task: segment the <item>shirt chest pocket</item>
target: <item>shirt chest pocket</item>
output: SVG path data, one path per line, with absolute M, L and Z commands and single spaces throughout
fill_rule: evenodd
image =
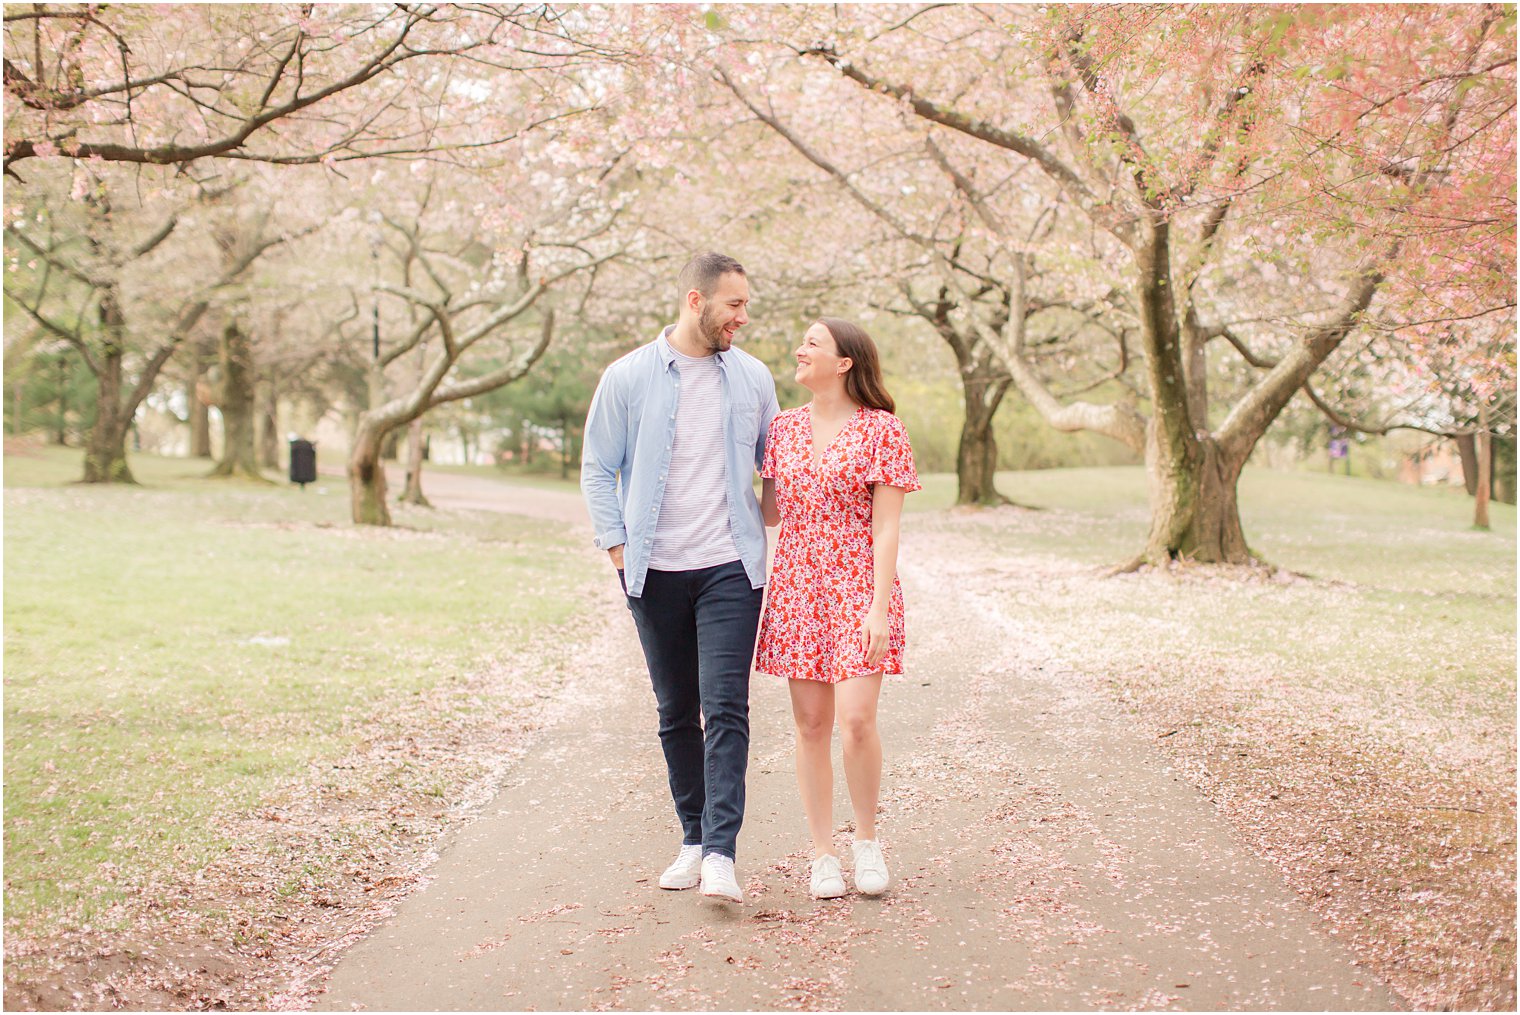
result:
M 753 448 L 759 439 L 759 427 L 761 408 L 758 403 L 738 401 L 733 405 L 730 418 L 730 430 L 734 443 Z

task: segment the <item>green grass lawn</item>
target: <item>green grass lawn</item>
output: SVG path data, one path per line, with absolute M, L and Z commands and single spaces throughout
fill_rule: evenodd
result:
M 1463 492 L 1449 488 L 1418 488 L 1387 481 L 1247 468 L 1239 486 L 1242 522 L 1249 545 L 1273 564 L 1318 577 L 1436 591 L 1470 591 L 1474 576 L 1509 577 L 1513 593 L 1516 511 L 1513 505 L 1491 503 L 1491 533 L 1472 529 L 1473 500 Z M 1057 469 L 997 474 L 998 489 L 1022 506 L 1039 509 L 1026 526 L 1040 533 L 1040 545 L 1051 553 L 1097 564 L 1120 563 L 1142 549 L 1149 524 L 1144 471 L 1139 466 L 1083 469 Z M 907 511 L 940 511 L 953 505 L 956 483 L 953 473 L 922 476 L 924 489 L 906 499 Z M 1510 548 L 1507 571 L 1503 566 L 1506 546 Z
M 583 533 L 514 515 L 398 509 L 394 530 L 350 526 L 346 485 L 331 479 L 307 488 L 202 479 L 205 463 L 139 456 L 131 464 L 142 487 L 77 486 L 78 452 L 51 450 L 5 459 L 5 909 L 8 922 L 51 910 L 89 919 L 112 901 L 111 864 L 192 864 L 220 849 L 215 815 L 251 805 L 273 784 L 351 746 L 357 725 L 388 701 L 461 677 L 494 654 L 568 620 L 583 579 L 584 558 L 571 551 Z

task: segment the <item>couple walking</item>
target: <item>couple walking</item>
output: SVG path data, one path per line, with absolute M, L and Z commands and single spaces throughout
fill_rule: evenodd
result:
M 908 437 L 883 386 L 876 347 L 862 328 L 828 317 L 809 326 L 796 352 L 796 380 L 812 393 L 809 405 L 779 413 L 774 380 L 761 361 L 731 346 L 735 332 L 748 322 L 749 287 L 744 268 L 730 257 L 708 252 L 693 259 L 679 274 L 679 322 L 608 367 L 594 395 L 586 424 L 581 482 L 600 548 L 606 550 L 619 574 L 649 668 L 672 796 L 684 836 L 678 855 L 658 883 L 667 890 L 700 886 L 702 895 L 743 902 L 733 863 L 745 805 L 751 667 L 787 679 L 796 727 L 797 776 L 814 850 L 809 891 L 817 898 L 841 897 L 847 891 L 832 835 L 832 729 L 838 719 L 855 822 L 854 881 L 863 894 L 885 892 L 890 877 L 874 826 L 883 762 L 876 718 L 883 673 L 901 673 L 904 641 L 903 602 L 896 574 L 899 517 L 905 493 L 919 489 Z M 764 611 L 767 524 L 781 526 Z M 752 475 L 760 469 L 763 495 L 756 500 Z

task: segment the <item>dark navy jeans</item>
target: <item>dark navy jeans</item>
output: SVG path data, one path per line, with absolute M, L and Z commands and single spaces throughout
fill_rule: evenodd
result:
M 718 853 L 733 859 L 744 810 L 749 738 L 749 680 L 764 590 L 752 588 L 741 561 L 679 573 L 649 570 L 641 596 L 627 598 L 640 637 L 657 703 L 660 737 L 666 761 L 671 792 L 686 844 L 702 844 L 704 853 Z

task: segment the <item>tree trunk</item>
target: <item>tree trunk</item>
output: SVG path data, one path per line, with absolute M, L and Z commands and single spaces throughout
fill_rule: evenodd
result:
M 1197 463 L 1191 469 L 1176 470 L 1157 460 L 1162 452 L 1153 439 L 1147 448 L 1147 471 L 1151 481 L 1150 488 L 1152 525 L 1144 557 L 1154 564 L 1176 559 L 1204 563 L 1250 564 L 1254 559 L 1245 539 L 1239 515 L 1237 485 L 1244 461 L 1231 462 L 1210 437 L 1198 443 Z
M 1197 429 L 1208 430 L 1209 408 L 1207 342 L 1200 331 L 1193 306 L 1190 303 L 1183 318 L 1181 331 L 1183 354 L 1182 362 L 1188 397 L 1189 415 Z
M 1474 527 L 1483 530 L 1490 530 L 1489 507 L 1492 485 L 1492 461 L 1489 406 L 1486 401 L 1481 401 L 1479 405 L 1478 431 L 1475 436 L 1475 449 L 1477 461 L 1477 480 L 1475 498 Z
M 256 448 L 255 392 L 251 342 L 235 321 L 229 321 L 222 331 L 219 354 L 219 363 L 222 373 L 218 402 L 224 425 L 223 456 L 209 475 L 218 478 L 237 476 L 267 481 L 259 469 Z
M 203 342 L 196 341 L 193 346 L 193 375 L 186 392 L 189 405 L 190 457 L 209 459 L 213 457 L 210 424 L 210 382 L 207 376 L 208 356 Z
M 86 444 L 83 483 L 137 483 L 126 461 L 125 444 L 132 420 L 120 416 L 120 353 L 106 359 L 100 382 L 100 393 L 97 398 L 97 416 L 95 426 L 90 430 Z
M 1163 409 L 1177 402 L 1162 395 L 1163 389 L 1153 382 L 1153 401 L 1157 408 L 1147 449 L 1147 462 L 1152 484 L 1152 527 L 1144 557 L 1156 562 L 1182 558 L 1206 562 L 1248 564 L 1254 560 L 1243 535 L 1238 512 L 1237 485 L 1241 470 L 1265 432 L 1324 359 L 1341 343 L 1367 308 L 1382 279 L 1377 273 L 1362 276 L 1348 293 L 1337 319 L 1312 331 L 1236 404 L 1215 433 L 1182 431 L 1188 424 L 1187 405 L 1169 419 Z M 1168 371 L 1146 364 L 1158 381 L 1169 381 Z
M 1507 435 L 1494 434 L 1491 438 L 1493 453 L 1493 499 L 1505 503 L 1516 504 L 1516 439 L 1513 430 Z
M 973 331 L 968 332 L 952 323 L 950 315 L 953 308 L 947 288 L 942 287 L 933 308 L 918 307 L 919 313 L 933 325 L 955 356 L 962 387 L 964 411 L 957 456 L 957 506 L 995 506 L 1012 502 L 996 490 L 994 479 L 998 455 L 993 420 L 1013 377 L 983 337 Z
M 1169 229 L 1165 222 L 1151 222 L 1147 241 L 1134 248 L 1141 336 L 1145 351 L 1145 370 L 1154 408 L 1147 432 L 1146 457 L 1153 522 L 1143 557 L 1154 564 L 1185 557 L 1202 561 L 1246 562 L 1222 556 L 1218 533 L 1228 528 L 1219 515 L 1227 503 L 1230 515 L 1236 514 L 1233 476 L 1227 484 L 1228 496 L 1217 490 L 1219 475 L 1215 456 L 1205 453 L 1191 417 L 1180 330 L 1171 295 Z M 1213 491 L 1208 507 L 1203 504 L 1206 484 Z
M 1475 496 L 1478 489 L 1478 476 L 1479 472 L 1475 436 L 1470 433 L 1457 434 L 1453 439 L 1457 447 L 1463 474 L 1464 482 L 1467 492 L 1471 496 Z
M 83 483 L 137 483 L 126 461 L 125 448 L 126 437 L 130 429 L 130 421 L 113 420 L 110 424 L 97 418 L 97 423 L 90 433 L 86 447 Z
M 124 351 L 121 340 L 124 327 L 124 318 L 114 287 L 101 290 L 98 315 L 105 339 L 97 379 L 97 401 L 96 420 L 87 438 L 83 481 L 87 483 L 137 483 L 126 461 L 125 442 L 133 414 L 123 409 L 123 365 Z
M 392 523 L 386 500 L 386 479 L 381 460 L 381 450 L 384 439 L 391 428 L 380 426 L 367 412 L 360 416 L 349 458 L 348 471 L 351 494 L 351 513 L 354 523 L 388 526 Z
M 280 465 L 279 450 L 278 399 L 278 389 L 272 378 L 264 387 L 264 397 L 259 415 L 259 463 L 262 468 L 278 471 Z
M 424 439 L 422 418 L 420 417 L 411 422 L 407 429 L 407 467 L 405 488 L 400 498 L 400 502 L 425 507 L 432 507 L 422 490 L 422 479 Z
M 962 376 L 965 410 L 958 450 L 957 465 L 958 489 L 956 505 L 994 506 L 1011 502 L 996 490 L 995 481 L 998 452 L 993 422 L 996 412 L 1011 381 L 1008 375 L 985 368 L 978 370 L 962 370 Z

